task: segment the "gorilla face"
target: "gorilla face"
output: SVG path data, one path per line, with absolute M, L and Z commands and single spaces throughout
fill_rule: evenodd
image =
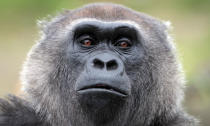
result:
M 70 61 L 73 62 L 78 63 L 74 70 L 79 73 L 75 85 L 75 93 L 79 102 L 82 107 L 83 111 L 88 114 L 88 117 L 93 120 L 99 124 L 103 121 L 107 122 L 115 117 L 118 112 L 125 103 L 131 96 L 131 87 L 133 80 L 129 76 L 128 71 L 126 71 L 130 68 L 125 66 L 130 62 L 127 61 L 133 61 L 128 65 L 131 67 L 135 66 L 140 63 L 144 53 L 141 43 L 140 37 L 136 27 L 130 22 L 105 22 L 97 20 L 91 20 L 79 19 L 81 20 L 76 20 L 72 29 L 70 41 L 71 46 L 68 46 L 69 48 L 67 52 Z M 102 119 L 99 119 L 100 115 L 104 115 Z M 81 72 L 77 70 L 81 68 Z
M 125 64 L 126 60 L 129 60 L 129 56 L 136 53 L 134 49 L 140 42 L 137 38 L 136 30 L 127 24 L 111 23 L 107 23 L 95 21 L 85 21 L 76 25 L 73 31 L 74 34 L 73 37 L 74 50 L 73 54 L 77 53 L 78 58 L 76 60 L 83 61 L 82 66 L 84 69 L 77 80 L 75 90 L 80 94 L 88 95 L 90 93 L 94 93 L 98 94 L 99 93 L 110 94 L 114 96 L 124 97 L 128 97 L 131 91 L 131 85 L 125 69 Z M 138 58 L 140 58 L 135 55 L 132 55 Z

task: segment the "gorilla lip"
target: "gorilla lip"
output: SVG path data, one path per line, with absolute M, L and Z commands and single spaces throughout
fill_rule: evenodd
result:
M 109 85 L 111 84 L 97 83 L 99 84 L 95 84 L 88 86 L 86 86 L 78 90 L 78 92 L 82 92 L 80 93 L 84 92 L 89 91 L 104 91 L 108 93 L 111 93 L 122 96 L 124 97 L 128 95 L 125 91 L 123 91 L 118 88 L 116 88 Z

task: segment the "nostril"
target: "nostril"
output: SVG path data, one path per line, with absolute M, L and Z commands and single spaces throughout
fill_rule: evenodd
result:
M 116 60 L 112 60 L 108 62 L 107 61 L 106 67 L 107 65 L 107 70 L 114 70 L 118 68 L 118 64 L 117 64 Z
M 93 62 L 93 66 L 96 68 L 103 69 L 104 67 L 104 62 L 102 62 L 102 61 L 98 59 L 94 59 Z

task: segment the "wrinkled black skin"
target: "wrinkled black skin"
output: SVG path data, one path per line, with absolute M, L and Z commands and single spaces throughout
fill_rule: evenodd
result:
M 131 10 L 121 6 L 110 4 L 93 4 L 62 15 L 50 23 L 44 31 L 45 38 L 38 43 L 32 50 L 24 72 L 25 76 L 25 82 L 27 86 L 25 100 L 14 96 L 9 96 L 7 100 L 0 100 L 0 126 L 102 126 L 197 126 L 195 119 L 184 112 L 181 107 L 176 104 L 182 93 L 178 90 L 182 90 L 181 86 L 182 82 L 178 75 L 179 73 L 172 46 L 167 40 L 166 27 L 159 21 L 143 14 L 135 12 Z M 64 27 L 73 20 L 82 17 L 87 17 L 105 21 L 112 21 L 110 23 L 106 23 L 95 21 L 85 21 L 74 26 L 68 31 Z M 90 90 L 86 90 L 87 88 L 101 83 L 113 87 L 117 91 L 94 88 Z M 121 23 L 112 22 L 114 20 L 132 20 L 140 25 L 142 29 L 137 29 L 133 25 Z M 81 44 L 84 38 L 89 38 L 94 43 L 89 48 Z M 118 43 L 120 40 L 129 41 L 129 48 L 121 48 Z M 99 64 L 94 65 L 94 59 L 100 60 Z M 111 65 L 107 65 L 109 61 L 115 61 Z M 67 37 L 62 34 L 68 32 Z M 110 13 L 110 6 L 113 10 Z
M 104 124 L 113 120 L 117 114 L 122 108 L 125 103 L 129 97 L 131 93 L 131 84 L 127 75 L 125 71 L 125 66 L 126 60 L 132 60 L 128 57 L 135 57 L 137 61 L 133 60 L 133 63 L 136 64 L 135 62 L 139 61 L 144 52 L 141 46 L 139 37 L 136 30 L 131 26 L 127 24 L 113 23 L 106 24 L 95 21 L 88 21 L 77 25 L 73 31 L 74 35 L 74 47 L 73 51 L 78 52 L 78 57 L 76 62 L 83 61 L 84 66 L 84 71 L 79 77 L 76 84 L 76 91 L 84 87 L 97 84 L 106 84 L 117 89 L 118 89 L 117 93 L 111 93 L 108 91 L 99 90 L 97 88 L 90 90 L 78 91 L 79 96 L 78 98 L 85 113 L 87 113 L 89 118 L 97 125 Z M 83 46 L 81 43 L 82 40 L 88 38 L 94 43 L 89 47 Z M 129 46 L 123 49 L 120 45 L 121 41 L 125 42 L 128 41 Z M 94 63 L 94 60 L 98 60 L 98 62 Z M 136 51 L 142 52 L 142 53 L 136 53 Z M 113 63 L 110 62 L 113 61 Z

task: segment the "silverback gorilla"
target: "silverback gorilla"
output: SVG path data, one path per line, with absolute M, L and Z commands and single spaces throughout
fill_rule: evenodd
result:
M 42 37 L 31 50 L 24 65 L 21 76 L 25 95 L 21 98 L 10 95 L 7 100 L 0 99 L 0 126 L 197 126 L 197 121 L 183 110 L 181 103 L 183 98 L 184 78 L 179 60 L 177 60 L 175 47 L 167 33 L 167 25 L 159 20 L 142 13 L 137 12 L 120 5 L 105 3 L 98 3 L 87 5 L 78 9 L 66 11 L 53 18 L 49 21 L 44 21 L 40 23 L 42 27 Z

